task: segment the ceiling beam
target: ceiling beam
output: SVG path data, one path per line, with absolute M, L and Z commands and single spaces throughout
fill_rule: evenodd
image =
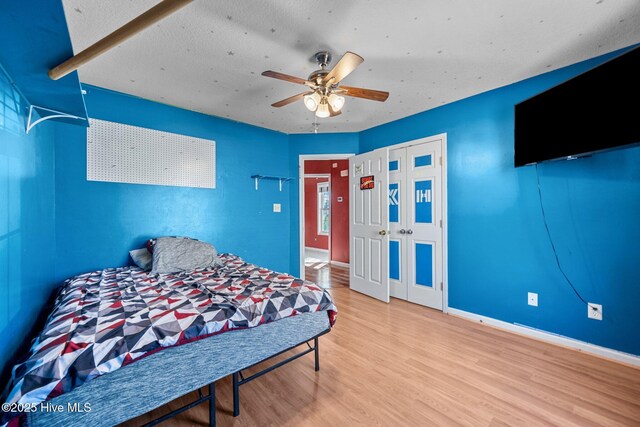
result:
M 118 29 L 103 38 L 89 47 L 53 68 L 47 73 L 52 80 L 57 80 L 76 70 L 83 65 L 107 51 L 127 40 L 140 32 L 192 2 L 194 0 L 163 0 L 158 4 Z

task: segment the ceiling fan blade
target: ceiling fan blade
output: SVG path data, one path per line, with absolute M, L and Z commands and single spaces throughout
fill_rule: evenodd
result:
M 311 91 L 307 92 L 306 92 L 298 94 L 282 100 L 271 105 L 273 107 L 280 107 L 285 106 L 302 99 L 304 96 L 314 93 Z
M 367 89 L 354 87 L 344 86 L 340 86 L 338 90 L 342 90 L 347 91 L 343 94 L 345 95 L 360 98 L 382 102 L 386 101 L 389 95 L 389 92 Z
M 277 72 L 269 70 L 270 71 L 264 71 L 261 75 L 265 76 L 286 81 L 293 83 L 307 85 L 313 85 L 312 83 L 304 79 L 297 77 Z
M 364 60 L 363 58 L 356 54 L 348 51 L 342 57 L 329 73 L 323 78 L 323 83 L 337 84 L 347 76 L 359 66 Z

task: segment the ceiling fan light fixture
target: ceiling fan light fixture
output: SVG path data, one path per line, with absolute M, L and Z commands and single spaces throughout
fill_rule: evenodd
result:
M 261 75 L 305 86 L 306 91 L 271 104 L 271 106 L 277 108 L 286 106 L 302 100 L 305 108 L 314 113 L 316 118 L 328 118 L 340 115 L 346 101 L 343 95 L 382 102 L 386 101 L 389 95 L 387 92 L 356 87 L 340 86 L 342 80 L 350 74 L 364 61 L 362 57 L 348 50 L 331 69 L 326 69 L 332 57 L 326 50 L 315 54 L 320 69 L 313 71 L 306 79 L 285 74 L 273 70 L 264 71 Z
M 318 106 L 317 110 L 316 111 L 316 116 L 320 118 L 326 118 L 330 116 L 329 107 L 326 98 L 323 98 Z
M 316 92 L 312 93 L 314 94 L 306 95 L 304 98 L 304 103 L 306 108 L 311 111 L 316 111 L 319 105 L 321 100 L 321 96 Z
M 332 108 L 336 112 L 341 110 L 345 103 L 345 98 L 339 95 L 333 93 L 328 97 L 328 101 Z

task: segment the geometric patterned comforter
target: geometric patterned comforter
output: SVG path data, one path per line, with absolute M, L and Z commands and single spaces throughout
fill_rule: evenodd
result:
M 230 330 L 249 328 L 305 312 L 326 311 L 333 327 L 337 311 L 330 295 L 324 290 L 310 282 L 249 264 L 232 254 L 221 254 L 220 259 L 224 262 L 221 267 L 169 274 L 152 274 L 135 267 L 112 268 L 79 275 L 67 280 L 56 299 L 54 309 L 47 321 L 45 328 L 34 342 L 25 360 L 14 367 L 7 402 L 36 403 L 48 400 L 71 390 L 96 377 L 113 371 L 157 351 Z M 4 412 L 0 424 L 7 422 L 11 413 Z

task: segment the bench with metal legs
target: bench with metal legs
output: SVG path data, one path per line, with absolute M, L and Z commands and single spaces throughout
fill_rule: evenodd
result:
M 330 328 L 312 338 L 314 345 L 312 346 L 308 343 L 312 340 L 303 341 L 261 361 L 242 369 L 246 370 L 302 345 L 307 345 L 306 349 L 286 359 L 264 369 L 250 376 L 245 378 L 241 370 L 237 371 L 232 374 L 233 384 L 233 396 L 234 418 L 240 414 L 239 387 L 261 376 L 293 361 L 309 353 L 314 352 L 315 360 L 315 371 L 319 371 L 320 367 L 319 362 L 319 337 L 329 332 Z M 210 426 L 215 427 L 216 423 L 215 396 L 215 382 L 208 385 L 208 394 L 203 396 L 202 389 L 198 389 L 198 398 L 194 401 L 182 407 L 172 411 L 144 425 L 144 427 L 151 427 L 205 402 L 209 402 L 209 422 Z
M 209 395 L 203 395 L 202 389 L 198 389 L 198 399 L 182 407 L 172 411 L 148 423 L 144 424 L 144 427 L 153 426 L 162 422 L 205 402 L 209 402 L 209 424 L 211 427 L 215 427 L 216 423 L 215 396 L 215 383 L 210 383 L 208 386 Z
M 233 397 L 234 417 L 239 416 L 240 410 L 240 403 L 239 388 L 240 386 L 260 377 L 265 374 L 278 368 L 311 352 L 314 352 L 315 356 L 315 371 L 319 371 L 320 367 L 319 362 L 319 337 L 331 331 L 328 329 L 312 338 L 314 343 L 312 347 L 307 341 L 297 344 L 282 351 L 261 361 L 249 366 L 243 369 L 248 369 L 270 359 L 278 356 L 301 345 L 307 344 L 307 348 L 303 351 L 264 369 L 250 376 L 245 378 L 241 370 L 237 371 L 232 374 L 233 386 Z

